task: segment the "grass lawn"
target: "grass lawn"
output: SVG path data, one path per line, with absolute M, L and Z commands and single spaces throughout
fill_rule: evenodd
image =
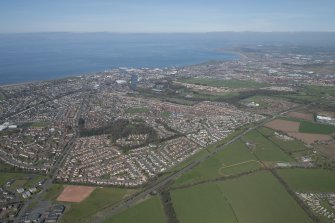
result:
M 293 190 L 299 192 L 335 192 L 335 171 L 326 170 L 320 169 L 280 169 L 276 171 L 282 177 Z
M 32 123 L 31 127 L 34 128 L 44 128 L 45 127 L 50 123 L 46 122 L 36 122 Z
M 47 200 L 55 201 L 58 196 L 62 191 L 64 187 L 63 185 L 59 184 L 52 184 L 52 185 L 48 190 L 44 196 L 44 199 Z
M 283 152 L 280 148 L 270 141 L 263 136 L 263 135 L 256 131 L 251 131 L 246 135 L 244 136 L 245 140 L 256 145 L 256 150 L 255 148 L 254 154 L 259 160 L 264 161 L 275 161 L 292 162 L 294 161 L 290 156 Z
M 223 222 L 229 222 L 233 223 L 238 222 L 230 205 L 227 201 L 222 192 L 220 188 L 217 184 L 204 184 L 185 189 L 181 189 L 172 191 L 171 195 L 175 211 L 176 211 L 177 217 L 181 223 L 202 223 L 206 222 L 210 223 Z
M 66 223 L 79 222 L 83 219 L 87 219 L 103 208 L 107 206 L 115 203 L 121 200 L 126 196 L 131 194 L 134 190 L 127 189 L 109 188 L 96 188 L 90 196 L 83 201 L 79 203 L 71 203 L 71 206 L 69 210 L 65 212 L 64 216 L 62 217 L 60 222 Z
M 103 222 L 104 223 L 165 223 L 167 222 L 164 215 L 163 208 L 158 197 L 159 196 L 155 196 L 138 204 L 135 206 L 128 209 Z
M 44 178 L 44 176 L 34 174 L 18 173 L 12 173 L 0 172 L 0 186 L 4 184 L 9 180 L 14 179 L 17 181 L 15 182 L 14 182 L 12 186 L 14 187 L 18 186 L 19 187 L 29 187 L 34 185 L 37 184 L 38 181 Z
M 12 166 L 1 161 L 0 162 L 0 172 L 13 171 L 15 168 Z
M 299 133 L 300 132 L 307 133 L 324 134 L 332 134 L 334 131 L 335 133 L 335 126 L 323 124 L 319 124 L 306 121 L 300 121 Z
M 27 182 L 27 180 L 23 180 L 23 179 L 21 180 L 16 180 L 9 188 L 13 191 L 14 191 L 19 188 L 24 187 L 24 186 Z
M 240 223 L 269 223 L 267 222 L 276 223 L 288 222 L 303 223 L 312 222 L 307 215 L 290 195 L 286 191 L 282 185 L 268 172 L 263 171 L 254 174 L 227 181 L 219 184 L 223 193 L 227 198 L 235 212 Z
M 261 166 L 256 162 L 247 165 L 243 164 L 232 167 L 228 167 L 234 164 L 242 163 L 246 161 L 257 160 L 255 156 L 249 151 L 243 142 L 239 140 L 234 143 L 229 145 L 214 156 L 197 166 L 190 172 L 185 174 L 175 181 L 174 186 L 178 186 L 184 184 L 203 180 L 212 179 L 226 175 L 232 175 L 256 169 L 257 169 Z
M 209 78 L 192 78 L 188 79 L 182 81 L 184 82 L 194 84 L 210 86 L 217 87 L 239 88 L 258 88 L 270 86 L 268 84 L 256 82 L 251 80 L 233 80 L 235 79 L 229 80 L 224 80 Z
M 49 123 L 47 122 L 40 121 L 38 122 L 28 122 L 23 124 L 22 123 L 20 127 L 25 128 L 43 128 L 47 126 L 48 126 Z

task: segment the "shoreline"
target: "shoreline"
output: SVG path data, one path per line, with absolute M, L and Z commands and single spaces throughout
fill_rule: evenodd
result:
M 61 77 L 42 80 L 37 80 L 20 82 L 16 83 L 0 84 L 0 88 L 7 87 L 19 86 L 28 84 L 32 84 L 45 81 L 52 81 L 65 79 L 77 77 L 77 78 L 80 76 L 91 75 L 104 72 L 105 71 L 100 70 L 100 71 L 91 72 L 91 73 L 71 74 Z M 214 60 L 206 60 L 208 61 L 198 63 L 186 64 L 188 65 L 173 66 L 149 67 L 152 69 L 158 68 L 162 69 L 169 68 L 167 69 L 177 68 L 181 68 L 191 66 L 200 65 L 212 62 Z M 230 58 L 225 60 L 219 59 L 214 61 L 221 62 L 225 62 L 229 61 L 238 60 L 242 57 L 241 56 L 238 52 L 228 51 L 222 51 L 220 52 L 224 53 L 237 56 L 236 57 L 236 59 L 235 59 Z M 126 67 L 128 68 L 141 69 L 146 68 L 148 67 Z M 123 67 L 116 67 L 115 68 L 111 68 L 108 70 L 120 69 Z

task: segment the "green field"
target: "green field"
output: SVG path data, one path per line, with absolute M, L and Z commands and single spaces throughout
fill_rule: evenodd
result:
M 257 129 L 260 133 L 271 141 L 278 146 L 287 152 L 293 152 L 302 151 L 307 149 L 304 144 L 300 141 L 294 139 L 292 140 L 286 141 L 276 136 L 275 137 L 274 131 L 270 129 L 265 127 L 260 127 L 262 128 Z
M 259 160 L 264 161 L 272 161 L 276 162 L 277 161 L 288 162 L 292 162 L 294 161 L 290 156 L 283 152 L 280 148 L 270 141 L 263 136 L 263 135 L 256 131 L 252 131 L 245 135 L 244 138 L 245 140 L 256 145 L 255 149 L 254 154 Z
M 230 166 L 224 167 L 219 170 L 219 173 L 223 176 L 230 176 L 251 171 L 260 169 L 262 166 L 262 165 L 259 161 L 253 160 L 249 160 L 251 161 L 247 161 L 240 163 L 235 164 Z
M 335 132 L 335 126 L 325 124 L 315 123 L 308 121 L 296 118 L 290 117 L 283 117 L 280 119 L 287 120 L 297 122 L 301 123 L 300 124 L 299 128 L 299 132 L 305 133 L 324 134 L 331 134 Z
M 50 188 L 47 189 L 47 191 L 44 196 L 44 199 L 47 200 L 55 201 L 58 196 L 62 191 L 64 187 L 63 185 L 59 184 L 52 184 Z
M 273 223 L 278 222 L 291 222 L 300 223 L 312 222 L 307 215 L 298 205 L 294 200 L 271 174 L 268 172 L 263 171 L 255 174 L 228 181 L 222 183 L 221 187 L 228 200 L 231 204 L 238 218 L 239 222 L 246 222 L 250 223 L 255 222 L 261 223 L 262 222 L 269 222 Z
M 0 101 L 4 100 L 5 99 L 5 95 L 4 97 L 3 93 L 0 92 Z
M 322 86 L 312 85 L 308 85 L 304 87 L 304 92 L 307 94 L 316 96 L 325 97 L 323 96 L 327 95 L 335 97 L 335 91 L 334 87 L 328 86 Z
M 16 169 L 15 168 L 15 167 L 5 163 L 1 161 L 0 162 L 0 172 L 10 172 Z
M 326 170 L 320 169 L 280 169 L 276 171 L 284 180 L 294 191 L 301 192 L 335 192 L 335 171 Z
M 66 223 L 81 222 L 82 219 L 88 220 L 93 215 L 103 208 L 107 206 L 111 205 L 121 200 L 126 196 L 134 192 L 134 190 L 127 189 L 109 188 L 97 188 L 90 196 L 83 201 L 79 203 L 71 203 L 71 206 L 69 210 L 65 212 L 64 217 L 63 215 L 60 222 Z
M 180 223 L 203 222 L 229 222 L 252 223 L 279 223 L 286 222 L 303 223 L 312 222 L 307 215 L 295 201 L 272 175 L 268 172 L 263 171 L 254 174 L 220 182 L 204 184 L 184 189 L 178 189 L 171 192 L 173 203 Z
M 217 142 L 210 145 L 206 148 L 208 150 L 212 152 L 216 150 L 219 147 L 231 140 L 235 137 L 242 133 L 244 131 L 249 127 L 251 126 L 247 125 L 242 127 L 241 127 L 237 129 L 228 135 L 228 136 L 221 140 L 217 141 Z
M 232 222 L 230 223 L 238 222 L 231 207 L 227 201 L 220 188 L 217 184 L 204 184 L 189 188 L 176 190 L 171 192 L 172 199 L 175 210 L 180 223 L 186 223 L 223 222 Z
M 25 128 L 42 128 L 47 127 L 49 123 L 47 122 L 39 121 L 41 122 L 28 122 L 21 125 L 20 127 Z
M 188 158 L 182 162 L 180 163 L 168 170 L 168 172 L 174 172 L 179 170 L 185 167 L 194 161 L 200 158 L 201 157 L 205 156 L 209 154 L 207 150 L 202 150 L 198 152 Z
M 260 168 L 260 164 L 256 162 L 256 158 L 247 148 L 243 142 L 239 140 L 234 143 L 229 145 L 214 156 L 197 166 L 190 172 L 185 174 L 175 181 L 174 186 L 176 186 L 189 183 L 203 180 L 212 179 L 228 175 L 232 175 L 253 170 Z M 252 161 L 254 162 L 243 163 L 247 161 Z M 235 165 L 237 166 L 230 166 Z
M 124 111 L 127 113 L 132 114 L 143 113 L 147 113 L 149 112 L 149 108 L 145 107 L 135 107 L 131 108 L 128 108 Z
M 300 121 L 299 133 L 300 132 L 307 133 L 324 134 L 331 134 L 335 132 L 335 126 L 323 124 L 319 124 L 306 121 Z
M 302 103 L 310 103 L 312 102 L 320 104 L 324 104 L 326 105 L 334 102 L 335 92 L 335 91 L 334 87 L 307 85 L 309 86 L 305 86 L 302 88 L 300 90 L 297 94 L 287 94 L 280 96 L 283 98 L 289 99 L 292 101 Z
M 274 135 L 274 131 L 272 129 L 265 127 L 261 126 L 263 127 L 256 128 L 258 129 L 256 130 L 266 137 L 268 137 Z
M 208 86 L 219 87 L 238 88 L 260 88 L 269 86 L 268 84 L 256 82 L 257 81 L 247 80 L 249 81 L 243 80 L 237 80 L 233 79 L 229 80 L 224 80 L 208 78 L 189 78 L 181 81 L 192 84 L 204 85 Z
M 165 223 L 167 222 L 165 218 L 162 206 L 158 197 L 159 196 L 155 196 L 136 205 L 136 206 L 130 208 L 121 213 L 116 215 L 110 219 L 107 220 L 102 223 Z
M 171 116 L 171 112 L 167 111 L 162 111 L 164 112 L 161 112 L 162 117 L 167 118 Z
M 281 147 L 283 149 L 288 152 L 292 152 L 303 151 L 307 149 L 307 147 L 300 141 L 293 139 L 295 140 L 286 141 L 279 138 L 275 136 L 272 136 L 268 138 L 277 145 Z
M 24 187 L 24 186 L 27 182 L 27 180 L 25 179 L 20 179 L 22 180 L 17 180 L 8 188 L 11 189 L 13 191 L 14 191 L 19 188 Z
M 11 186 L 15 185 L 13 186 L 28 187 L 32 186 L 36 184 L 42 179 L 45 177 L 43 176 L 34 174 L 18 173 L 12 173 L 0 172 L 0 186 L 4 184 L 8 181 L 12 179 L 14 179 L 18 182 L 13 182 L 15 183 Z

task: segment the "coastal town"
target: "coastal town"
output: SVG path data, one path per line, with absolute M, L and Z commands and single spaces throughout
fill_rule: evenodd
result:
M 214 62 L 182 67 L 160 68 L 118 68 L 96 73 L 56 80 L 4 86 L 0 86 L 0 162 L 11 171 L 25 173 L 30 175 L 22 180 L 9 179 L 0 186 L 0 217 L 10 222 L 17 217 L 16 222 L 38 222 L 43 219 L 47 222 L 57 222 L 67 207 L 62 203 L 48 202 L 29 209 L 32 201 L 37 199 L 53 185 L 61 185 L 66 184 L 133 189 L 146 188 L 155 183 L 168 181 L 168 174 L 192 170 L 200 161 L 191 162 L 197 154 L 207 153 L 215 155 L 220 146 L 242 139 L 249 151 L 254 152 L 259 145 L 243 136 L 261 125 L 274 130 L 274 137 L 287 143 L 298 140 L 311 149 L 308 154 L 296 154 L 295 160 L 272 162 L 259 162 L 267 168 L 313 168 L 319 165 L 327 165 L 327 169 L 333 167 L 315 154 L 319 151 L 325 151 L 334 145 L 334 137 L 331 129 L 323 135 L 319 134 L 309 135 L 300 132 L 297 119 L 302 119 L 321 125 L 334 126 L 335 115 L 329 108 L 334 105 L 334 96 L 329 89 L 335 86 L 335 74 L 319 66 L 335 66 L 335 61 L 327 54 L 318 54 L 310 55 L 287 53 L 280 53 L 272 49 L 264 47 L 260 54 L 250 50 L 236 49 L 241 59 L 234 61 Z M 297 192 L 297 196 L 318 213 L 330 219 L 334 217 L 333 211 L 324 208 L 319 202 L 320 198 L 330 199 L 333 203 L 334 194 L 306 194 Z M 292 112 L 307 106 L 313 106 L 307 115 L 305 111 Z M 153 187 L 145 194 L 155 194 L 157 189 Z M 322 108 L 314 105 L 318 103 L 329 106 Z M 316 95 L 315 90 L 321 91 Z

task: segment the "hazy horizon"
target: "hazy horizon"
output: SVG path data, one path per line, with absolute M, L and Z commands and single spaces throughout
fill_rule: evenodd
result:
M 44 32 L 39 31 L 33 32 L 14 32 L 0 33 L 0 35 L 13 34 L 42 34 L 55 33 L 59 33 L 88 34 L 93 33 L 91 34 L 98 33 L 121 34 L 205 34 L 226 33 L 276 33 L 288 33 L 286 34 L 293 33 L 335 33 L 335 31 L 250 31 L 246 30 L 244 31 L 219 31 L 199 32 L 126 32 L 106 31 L 77 31 L 79 32 L 73 31 L 48 31 Z
M 222 32 L 229 31 L 238 32 L 242 31 L 263 32 L 326 32 L 335 32 L 335 12 L 335 2 L 331 0 L 310 1 L 300 0 L 288 0 L 276 1 L 256 0 L 252 1 L 242 0 L 237 1 L 217 0 L 158 1 L 148 0 L 137 1 L 133 0 L 124 1 L 118 0 L 111 1 L 105 0 L 94 1 L 84 0 L 63 0 L 53 1 L 37 0 L 25 1 L 15 0 L 7 1 L 0 2 L 0 33 L 54 32 L 111 32 L 134 33 L 175 33 Z

